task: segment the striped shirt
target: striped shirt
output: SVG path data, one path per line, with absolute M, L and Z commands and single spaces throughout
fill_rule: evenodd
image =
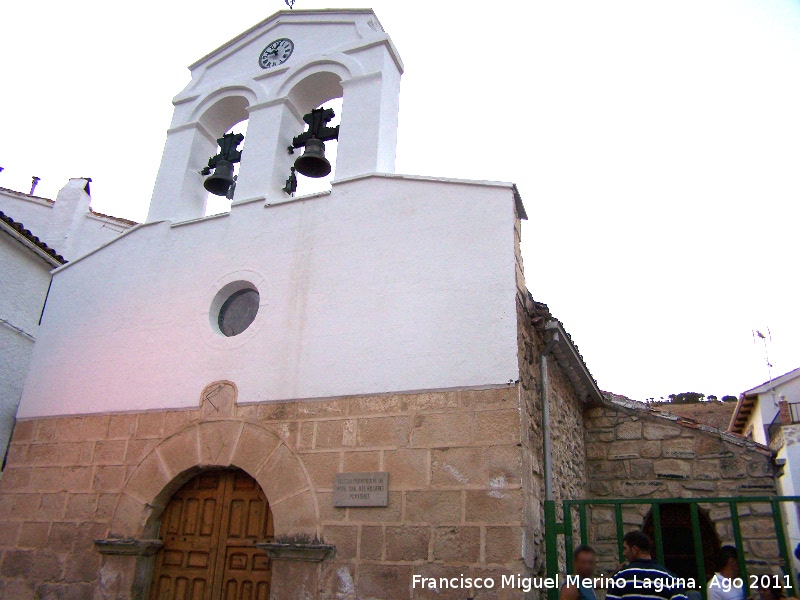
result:
M 613 585 L 609 587 L 605 600 L 688 600 L 684 592 L 687 581 L 674 575 L 651 559 L 640 559 L 631 562 L 613 576 Z

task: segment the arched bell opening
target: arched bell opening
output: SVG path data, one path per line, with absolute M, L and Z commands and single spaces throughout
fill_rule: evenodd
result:
M 684 503 L 669 503 L 660 505 L 660 515 L 661 534 L 664 554 L 663 559 L 664 566 L 678 576 L 704 582 L 709 580 L 715 572 L 715 561 L 721 547 L 721 543 L 715 527 L 707 512 L 698 506 L 700 540 L 703 550 L 705 573 L 698 575 L 694 550 L 695 533 L 692 528 L 690 506 Z M 652 511 L 645 518 L 642 531 L 652 540 L 656 539 Z
M 275 537 L 272 513 L 265 494 L 255 479 L 240 468 L 203 470 L 192 477 L 169 498 L 157 524 L 157 537 L 164 544 L 155 556 L 149 598 L 153 600 L 164 598 L 202 598 L 211 597 L 268 599 L 271 579 L 271 563 L 265 552 L 256 548 L 256 543 L 271 540 Z
M 314 110 L 329 109 L 333 111 L 333 117 L 323 125 L 328 128 L 338 128 L 341 122 L 343 89 L 341 76 L 331 71 L 320 71 L 307 76 L 292 87 L 287 96 L 300 115 L 310 115 Z M 322 148 L 308 146 L 296 149 L 294 163 L 297 180 L 297 194 L 306 195 L 331 190 L 331 181 L 335 178 L 338 143 L 337 139 L 324 140 Z M 329 163 L 330 172 L 322 176 L 304 175 L 301 163 L 310 156 L 316 165 L 323 169 L 325 160 Z M 310 131 L 312 126 L 307 122 L 304 131 Z M 296 135 L 299 136 L 303 131 L 298 131 Z
M 227 95 L 216 101 L 202 113 L 198 120 L 201 125 L 214 141 L 206 152 L 208 155 L 203 160 L 201 172 L 205 194 L 204 216 L 229 212 L 235 193 L 235 184 L 238 179 L 241 155 L 247 140 L 248 112 L 250 103 L 246 97 L 241 95 Z M 240 135 L 242 140 L 237 142 L 232 136 Z M 219 139 L 229 140 L 219 145 Z

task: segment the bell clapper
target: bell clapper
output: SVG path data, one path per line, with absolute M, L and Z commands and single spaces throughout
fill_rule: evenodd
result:
M 295 172 L 296 171 L 295 167 L 291 167 L 290 174 L 283 189 L 286 194 L 292 195 L 296 192 L 297 186 L 297 178 Z

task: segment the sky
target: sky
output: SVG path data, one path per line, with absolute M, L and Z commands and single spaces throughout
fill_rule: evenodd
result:
M 734 395 L 800 365 L 800 235 L 800 0 L 609 0 L 484 3 L 374 0 L 370 3 L 296 0 L 295 9 L 372 7 L 404 59 L 396 172 L 517 183 L 530 218 L 523 226 L 522 249 L 528 288 L 565 324 L 601 389 L 643 400 L 685 391 Z M 42 177 L 35 194 L 53 199 L 69 177 L 91 176 L 94 210 L 142 221 L 145 217 L 172 112 L 171 100 L 189 81 L 188 65 L 286 5 L 283 0 L 214 2 L 208 0 L 120 3 L 74 0 L 67 2 L 32 1 L 5 6 L 0 24 L 0 168 L 0 186 L 28 192 L 32 175 Z M 765 333 L 767 343 L 753 336 L 754 329 Z

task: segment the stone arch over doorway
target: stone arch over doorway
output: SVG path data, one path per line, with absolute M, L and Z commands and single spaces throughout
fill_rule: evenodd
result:
M 100 598 L 114 598 L 118 590 L 130 590 L 129 598 L 146 598 L 151 579 L 162 515 L 173 495 L 198 474 L 208 470 L 241 469 L 256 481 L 265 494 L 272 512 L 275 535 L 305 534 L 320 537 L 319 510 L 314 489 L 303 462 L 284 439 L 258 422 L 236 416 L 236 386 L 230 381 L 217 381 L 205 387 L 200 397 L 199 418 L 186 424 L 183 428 L 163 439 L 136 465 L 125 481 L 109 524 L 108 540 L 123 542 L 118 549 L 103 551 L 104 557 L 100 575 Z
M 240 468 L 256 480 L 268 498 L 273 511 L 276 535 L 300 533 L 318 535 L 318 508 L 313 487 L 302 461 L 280 437 L 258 423 L 235 418 L 236 387 L 230 382 L 215 382 L 205 388 L 201 397 L 201 418 L 161 441 L 142 460 L 128 477 L 116 506 L 109 528 L 110 537 L 129 538 L 152 538 L 157 535 L 160 516 L 172 495 L 200 471 L 215 468 Z

